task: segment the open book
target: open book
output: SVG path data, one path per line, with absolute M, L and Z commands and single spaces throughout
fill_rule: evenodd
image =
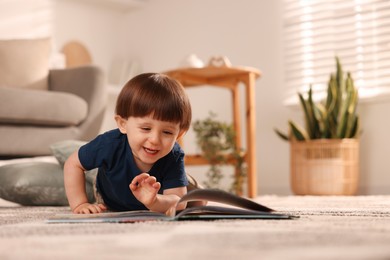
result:
M 146 210 L 136 211 L 114 212 L 109 212 L 94 214 L 59 214 L 47 219 L 46 223 L 96 223 L 100 222 L 127 223 L 162 220 L 165 221 L 192 220 L 205 220 L 228 219 L 291 219 L 297 217 L 290 215 L 277 213 L 272 209 L 245 198 L 237 196 L 221 190 L 215 189 L 199 189 L 189 192 L 183 196 L 179 202 L 203 201 L 210 202 L 216 202 L 216 205 L 193 206 L 173 213 L 173 217 L 165 214 Z

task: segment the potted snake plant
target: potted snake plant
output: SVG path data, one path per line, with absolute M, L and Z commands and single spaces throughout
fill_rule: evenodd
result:
M 358 91 L 354 84 L 351 73 L 344 74 L 340 60 L 336 56 L 336 73 L 330 75 L 326 97 L 323 101 L 314 102 L 311 86 L 305 97 L 302 93 L 298 93 L 300 104 L 304 113 L 305 124 L 303 128 L 291 120 L 288 121 L 289 129 L 288 133 L 284 133 L 276 128 L 275 131 L 282 139 L 288 141 L 290 145 L 291 186 L 294 193 L 298 195 L 354 195 L 357 191 L 359 172 L 359 150 L 360 120 L 357 112 L 358 96 Z

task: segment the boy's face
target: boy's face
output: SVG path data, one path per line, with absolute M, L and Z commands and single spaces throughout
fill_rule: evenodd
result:
M 116 115 L 116 120 L 119 128 L 122 133 L 127 135 L 127 138 L 131 148 L 136 163 L 139 169 L 144 172 L 148 172 L 155 162 L 169 153 L 172 149 L 176 141 L 181 134 L 179 123 L 175 123 L 157 120 L 152 118 L 152 116 L 140 117 L 130 117 L 126 120 Z

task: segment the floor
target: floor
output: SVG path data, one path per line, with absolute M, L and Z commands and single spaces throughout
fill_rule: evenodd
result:
M 326 196 L 322 197 L 310 196 L 269 196 L 256 197 L 256 201 L 284 213 L 299 215 L 300 219 L 290 220 L 246 220 L 159 222 L 150 222 L 127 224 L 46 224 L 45 219 L 58 213 L 69 213 L 68 207 L 21 207 L 15 204 L 0 200 L 0 259 L 126 259 L 172 259 L 173 257 L 183 259 L 339 259 L 390 259 L 390 196 L 372 196 L 338 197 Z

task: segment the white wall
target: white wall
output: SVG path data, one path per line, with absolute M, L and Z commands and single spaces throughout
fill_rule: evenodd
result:
M 377 101 L 379 102 L 368 103 L 360 102 L 360 112 L 362 123 L 361 150 L 360 154 L 361 162 L 360 166 L 361 182 L 361 187 L 360 192 L 363 194 L 390 194 L 390 140 L 389 136 L 390 122 L 389 118 L 390 106 L 389 100 Z
M 120 30 L 124 16 L 123 14 L 114 9 L 108 8 L 103 5 L 94 5 L 92 1 L 57 0 L 52 0 L 54 9 L 54 17 L 53 36 L 55 40 L 57 50 L 61 50 L 65 43 L 75 40 L 79 41 L 85 45 L 90 52 L 92 57 L 93 63 L 98 65 L 107 71 L 114 56 L 118 49 L 119 43 L 118 38 L 120 34 Z
M 284 90 L 284 80 L 282 28 L 282 0 L 254 0 L 232 1 L 221 0 L 205 1 L 175 0 L 150 0 L 126 13 L 100 5 L 95 5 L 93 1 L 50 0 L 54 2 L 53 35 L 58 49 L 68 40 L 79 40 L 85 43 L 90 50 L 95 63 L 107 70 L 112 59 L 119 56 L 126 59 L 140 61 L 144 71 L 163 71 L 174 68 L 190 53 L 195 53 L 206 62 L 213 55 L 226 55 L 234 65 L 244 65 L 260 69 L 264 75 L 256 82 L 257 158 L 259 194 L 290 194 L 289 179 L 289 145 L 280 140 L 273 131 L 274 127 L 286 129 L 289 118 L 300 121 L 302 115 L 300 110 L 292 110 L 283 106 Z M 390 139 L 387 133 L 390 126 L 390 121 L 387 114 L 390 109 L 388 100 L 381 103 L 361 104 L 360 109 L 362 120 L 363 135 L 361 139 L 361 194 L 389 194 L 390 172 Z M 205 88 L 189 91 L 194 109 L 194 119 L 206 117 L 209 110 L 215 111 L 222 120 L 230 120 L 231 116 L 229 94 L 218 89 Z M 194 135 L 189 133 L 186 140 L 187 149 L 193 151 Z

